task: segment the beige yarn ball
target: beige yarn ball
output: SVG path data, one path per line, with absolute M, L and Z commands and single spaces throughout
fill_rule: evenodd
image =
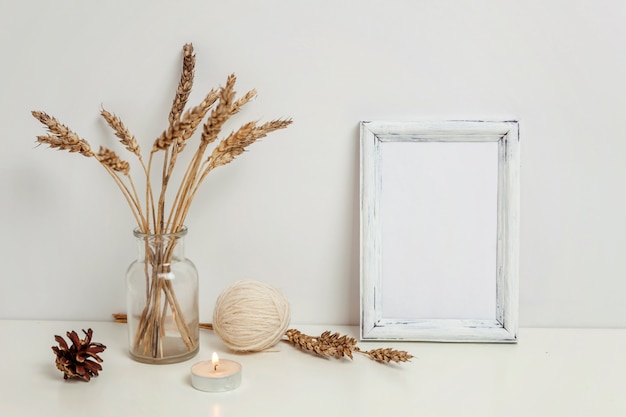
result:
M 253 280 L 247 280 L 234 283 L 220 294 L 216 302 L 213 317 L 213 329 L 227 347 L 235 351 L 261 351 L 276 345 L 281 339 L 290 323 L 290 307 L 287 300 L 280 290 L 264 282 Z

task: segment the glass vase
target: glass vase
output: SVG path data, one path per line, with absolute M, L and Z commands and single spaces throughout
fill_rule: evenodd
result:
M 164 234 L 145 234 L 136 229 L 134 233 L 138 244 L 138 257 L 129 267 L 126 274 L 127 292 L 127 315 L 130 356 L 135 360 L 146 363 L 171 363 L 180 362 L 191 358 L 197 354 L 199 346 L 198 274 L 195 265 L 184 255 L 184 238 L 188 231 L 184 226 L 179 232 Z

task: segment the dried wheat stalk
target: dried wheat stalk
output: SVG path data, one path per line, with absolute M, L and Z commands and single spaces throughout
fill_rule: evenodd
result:
M 183 46 L 183 66 L 181 76 L 169 117 L 170 126 L 174 124 L 174 122 L 179 120 L 186 104 L 192 89 L 193 83 L 195 64 L 195 56 L 193 52 L 193 48 L 191 44 L 187 44 Z
M 340 358 L 346 356 L 352 359 L 355 352 L 363 354 L 378 362 L 384 363 L 395 362 L 406 362 L 414 357 L 407 352 L 388 348 L 381 348 L 368 351 L 362 351 L 357 345 L 357 340 L 346 335 L 341 335 L 327 331 L 316 337 L 304 334 L 296 329 L 288 329 L 285 334 L 288 341 L 303 350 L 311 352 L 321 356 Z
M 114 131 L 116 136 L 120 139 L 120 143 L 126 147 L 126 149 L 134 154 L 141 160 L 142 160 L 141 150 L 137 140 L 129 131 L 120 119 L 115 115 L 110 113 L 103 108 L 100 113 L 107 123 Z
M 321 356 L 339 358 L 346 356 L 352 359 L 354 352 L 363 354 L 378 362 L 384 363 L 395 362 L 399 363 L 408 361 L 414 357 L 405 351 L 396 350 L 391 348 L 381 348 L 368 351 L 362 351 L 357 345 L 356 339 L 346 335 L 342 335 L 328 331 L 323 332 L 320 336 L 310 336 L 303 333 L 296 329 L 288 329 L 285 334 L 287 341 L 304 350 Z
M 43 124 L 47 127 L 50 134 L 48 135 L 37 136 L 37 141 L 41 144 L 48 144 L 50 147 L 71 152 L 77 152 L 87 157 L 92 157 L 95 155 L 87 141 L 81 138 L 75 133 L 65 126 L 57 121 L 55 118 L 43 112 L 33 110 L 32 115 Z
M 413 356 L 408 353 L 404 351 L 395 350 L 390 348 L 381 348 L 375 349 L 368 351 L 361 351 L 357 346 L 355 351 L 368 355 L 372 359 L 379 362 L 383 362 L 387 363 L 392 362 L 406 362 L 410 360 Z
M 32 115 L 47 127 L 49 134 L 38 136 L 37 141 L 52 148 L 80 154 L 97 160 L 114 180 L 128 203 L 140 231 L 145 234 L 157 234 L 174 233 L 181 230 L 197 191 L 206 176 L 212 169 L 229 163 L 255 141 L 273 131 L 287 127 L 291 123 L 291 119 L 272 121 L 257 127 L 254 122 L 244 124 L 235 135 L 231 134 L 221 141 L 214 151 L 208 153 L 208 146 L 218 139 L 225 122 L 257 95 L 254 89 L 237 99 L 235 89 L 236 78 L 233 74 L 228 77 L 224 86 L 216 90 L 211 90 L 197 106 L 185 111 L 193 85 L 195 66 L 195 55 L 191 43 L 183 46 L 183 58 L 181 74 L 168 117 L 168 126 L 153 144 L 146 164 L 143 159 L 138 141 L 130 132 L 119 117 L 102 108 L 101 115 L 124 147 L 135 156 L 141 167 L 146 191 L 140 196 L 132 177 L 132 167 L 112 150 L 102 147 L 95 153 L 88 142 L 44 112 L 33 111 Z M 195 342 L 192 338 L 170 282 L 155 275 L 149 277 L 147 271 L 146 282 L 149 300 L 141 316 L 135 345 L 143 351 L 159 353 L 159 329 L 162 325 L 167 309 L 171 310 L 181 336 L 191 351 Z M 168 189 L 180 154 L 201 124 L 202 130 L 198 146 L 177 187 L 174 198 L 168 202 Z M 153 265 L 169 263 L 175 241 L 170 241 L 169 246 L 158 249 L 158 253 L 149 253 Z M 162 154 L 162 171 L 158 174 L 152 172 L 156 156 Z M 161 299 L 167 300 L 161 307 Z

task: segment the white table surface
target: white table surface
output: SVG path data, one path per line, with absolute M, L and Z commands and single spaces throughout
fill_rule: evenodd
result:
M 178 416 L 259 417 L 268 416 L 530 416 L 626 416 L 626 330 L 536 329 L 519 329 L 519 344 L 468 344 L 360 342 L 360 348 L 392 347 L 408 351 L 416 357 L 409 363 L 386 365 L 376 363 L 359 354 L 352 360 L 329 360 L 305 353 L 282 341 L 274 352 L 239 354 L 230 353 L 211 331 L 201 330 L 201 347 L 198 356 L 183 363 L 168 365 L 148 365 L 135 362 L 128 357 L 125 325 L 106 322 L 18 321 L 0 320 L 0 358 L 0 417 L 34 416 Z M 81 331 L 90 327 L 94 330 L 94 340 L 105 344 L 103 371 L 89 383 L 64 380 L 61 372 L 56 369 L 52 349 L 55 334 L 64 335 L 69 330 Z M 243 365 L 243 383 L 238 389 L 224 393 L 208 393 L 196 390 L 191 385 L 190 368 L 196 362 L 209 359 L 214 350 L 222 357 L 236 360 Z M 294 326 L 307 334 L 316 335 L 327 329 L 358 337 L 358 328 L 343 326 Z

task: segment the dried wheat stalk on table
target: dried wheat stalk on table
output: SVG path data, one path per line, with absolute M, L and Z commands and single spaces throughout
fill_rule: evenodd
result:
M 341 335 L 327 331 L 316 337 L 310 336 L 302 333 L 296 329 L 288 329 L 285 334 L 289 342 L 302 349 L 321 356 L 340 358 L 346 356 L 353 358 L 353 353 L 355 352 L 363 354 L 378 362 L 384 363 L 395 362 L 406 362 L 414 357 L 409 352 L 388 348 L 381 348 L 368 351 L 362 351 L 357 345 L 356 339 L 345 335 Z

